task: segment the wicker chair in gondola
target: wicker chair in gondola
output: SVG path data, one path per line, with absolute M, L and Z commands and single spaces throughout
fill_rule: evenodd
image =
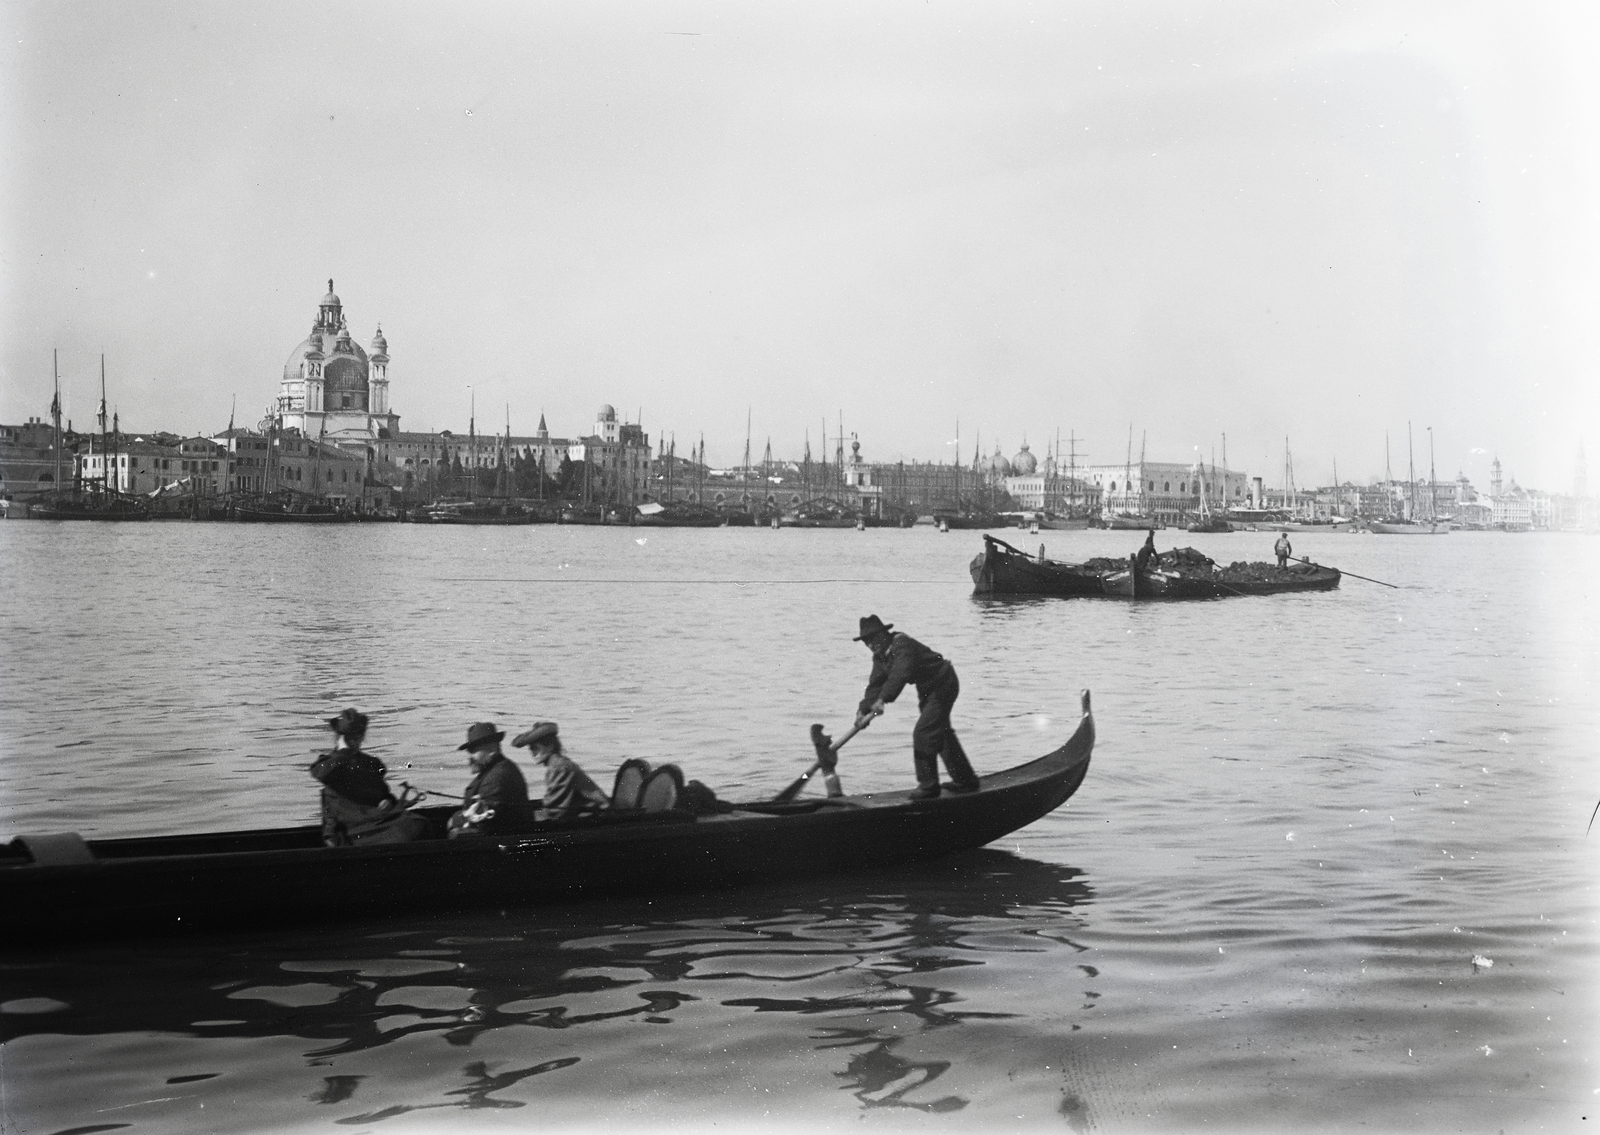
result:
M 640 805 L 640 794 L 645 782 L 652 772 L 651 764 L 639 758 L 630 758 L 623 762 L 616 773 L 610 806 L 614 809 L 638 809 Z
M 668 764 L 656 769 L 647 776 L 639 792 L 638 807 L 647 812 L 669 811 L 676 808 L 684 787 L 684 779 L 677 765 Z

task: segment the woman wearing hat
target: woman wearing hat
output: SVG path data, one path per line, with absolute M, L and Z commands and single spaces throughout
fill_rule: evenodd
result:
M 386 782 L 387 770 L 382 761 L 361 750 L 369 718 L 351 707 L 326 721 L 337 737 L 334 749 L 318 758 L 310 767 L 311 774 L 321 783 L 322 825 L 325 844 L 330 846 L 411 841 L 425 836 L 425 821 L 406 810 L 416 798 L 397 799 Z
M 469 765 L 475 774 L 464 793 L 465 807 L 450 818 L 448 831 L 451 837 L 512 829 L 529 818 L 529 803 L 525 779 L 517 765 L 503 754 L 500 743 L 504 736 L 492 723 L 480 722 L 469 727 L 466 742 L 457 748 L 468 753 Z
M 913 761 L 918 787 L 910 793 L 915 800 L 939 796 L 938 760 L 942 757 L 951 778 L 950 790 L 960 793 L 976 791 L 980 783 L 950 723 L 950 713 L 961 688 L 954 667 L 947 659 L 904 633 L 891 633 L 894 624 L 886 624 L 874 614 L 859 619 L 860 634 L 855 638 L 872 650 L 873 663 L 866 691 L 858 709 L 856 725 L 862 727 L 884 712 L 886 704 L 894 701 L 908 683 L 917 688 L 919 716 L 913 731 Z
M 610 804 L 609 798 L 578 765 L 564 754 L 557 724 L 553 722 L 539 722 L 513 740 L 513 746 L 529 748 L 533 761 L 545 767 L 545 787 L 540 819 L 569 819 L 582 813 L 606 809 Z

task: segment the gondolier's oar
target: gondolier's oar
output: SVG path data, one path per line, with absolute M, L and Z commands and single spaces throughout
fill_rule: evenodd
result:
M 1397 585 L 1359 575 L 1344 569 L 1339 569 L 1330 565 L 1316 565 L 1311 562 L 1308 557 L 1299 557 L 1297 561 L 1313 566 L 1332 567 L 1343 575 L 1347 575 L 1359 579 L 1395 589 L 1399 589 Z
M 821 724 L 812 724 L 811 736 L 817 755 L 817 761 L 804 774 L 773 798 L 773 803 L 787 803 L 794 799 L 818 770 L 823 770 L 825 782 L 830 796 L 842 795 L 842 790 L 835 769 L 837 752 L 847 742 L 870 723 L 870 719 L 865 723 L 853 726 L 839 741 L 834 742 L 823 732 Z

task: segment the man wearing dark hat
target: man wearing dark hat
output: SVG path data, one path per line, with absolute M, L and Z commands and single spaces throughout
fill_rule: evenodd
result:
M 556 722 L 539 722 L 513 740 L 513 746 L 529 748 L 533 762 L 545 766 L 545 784 L 540 818 L 556 820 L 572 818 L 580 814 L 604 809 L 610 806 L 609 798 L 578 765 L 565 755 Z
M 469 765 L 475 773 L 464 794 L 465 807 L 452 816 L 449 825 L 450 836 L 510 830 L 531 818 L 526 783 L 518 766 L 503 754 L 500 743 L 504 736 L 492 723 L 480 722 L 469 727 L 466 742 L 457 748 L 468 753 Z
M 423 838 L 427 827 L 421 818 L 405 810 L 416 798 L 397 799 L 386 782 L 387 769 L 381 760 L 361 751 L 369 718 L 352 707 L 326 721 L 337 737 L 335 748 L 317 759 L 310 767 L 311 774 L 321 783 L 323 841 L 330 846 L 408 841 Z
M 893 624 L 885 624 L 875 614 L 860 618 L 860 634 L 855 638 L 872 650 L 873 664 L 866 691 L 859 707 L 856 725 L 862 728 L 896 699 L 907 684 L 916 685 L 920 715 L 913 731 L 913 759 L 918 785 L 910 796 L 920 799 L 939 796 L 938 761 L 941 756 L 951 778 L 950 791 L 962 793 L 978 790 L 979 781 L 950 723 L 951 710 L 959 694 L 959 682 L 953 665 L 942 656 L 904 633 L 891 633 Z

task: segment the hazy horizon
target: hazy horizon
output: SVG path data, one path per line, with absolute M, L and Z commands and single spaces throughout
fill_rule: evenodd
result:
M 65 411 L 83 429 L 97 408 L 102 351 L 110 399 L 130 429 L 202 432 L 259 421 L 332 276 L 355 338 L 366 346 L 380 323 L 389 344 L 392 403 L 405 430 L 466 430 L 473 399 L 480 432 L 532 433 L 542 412 L 553 435 L 588 433 L 601 402 L 683 452 L 703 434 L 713 465 L 741 460 L 749 414 L 752 452 L 795 458 L 842 422 L 869 461 L 946 460 L 1001 446 L 1007 456 L 1075 435 L 1081 460 L 1115 464 L 1143 444 L 1151 461 L 1218 460 L 1276 482 L 1289 444 L 1298 484 L 1360 480 L 1405 468 L 1408 421 L 1422 473 L 1432 426 L 1439 478 L 1463 472 L 1484 488 L 1493 456 L 1524 486 L 1570 492 L 1577 448 L 1600 436 L 1594 335 L 1600 81 L 1594 76 L 1595 19 L 1578 4 L 1167 4 L 604 5 L 66 3 L 5 6 L 4 193 L 0 421 L 48 414 L 52 349 L 60 350 Z

